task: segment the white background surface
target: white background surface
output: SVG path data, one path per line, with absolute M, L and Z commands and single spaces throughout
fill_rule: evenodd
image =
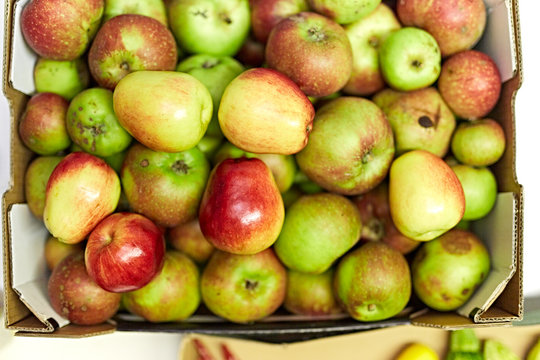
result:
M 538 164 L 540 137 L 539 130 L 540 115 L 538 110 L 540 102 L 540 48 L 538 39 L 540 35 L 540 3 L 534 0 L 521 0 L 519 6 L 521 27 L 524 82 L 517 95 L 516 103 L 517 173 L 518 180 L 524 187 L 525 196 L 524 229 L 524 271 L 525 275 L 524 290 L 526 295 L 540 295 L 540 173 Z M 70 359 L 74 358 L 83 359 L 99 358 L 104 359 L 120 358 L 141 359 L 157 358 L 164 359 L 173 359 L 177 357 L 177 351 L 180 339 L 180 335 L 168 334 L 127 333 L 117 332 L 113 334 L 85 339 L 53 339 L 14 337 L 11 332 L 4 330 L 3 319 L 0 325 L 0 359 Z M 0 95 L 0 195 L 7 189 L 9 178 L 9 112 L 5 98 Z M 2 5 L 0 18 L 1 26 L 0 44 L 3 52 L 4 1 Z M 3 283 L 3 274 L 0 273 L 0 288 Z

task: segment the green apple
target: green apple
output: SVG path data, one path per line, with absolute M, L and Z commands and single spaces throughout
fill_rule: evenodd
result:
M 488 166 L 493 164 L 499 160 L 504 153 L 506 146 L 505 132 L 499 123 L 492 119 L 488 118 L 484 119 L 469 121 L 464 121 L 459 124 L 453 135 L 451 142 L 451 148 L 454 155 L 461 163 L 473 166 Z
M 335 21 L 339 24 L 348 24 L 363 18 L 373 12 L 381 2 L 381 0 L 308 0 L 310 7 L 315 11 Z
M 104 23 L 113 17 L 123 14 L 136 14 L 143 15 L 154 18 L 167 27 L 168 25 L 166 7 L 163 0 L 106 0 L 105 5 L 102 22 Z
M 60 156 L 41 156 L 34 159 L 28 166 L 26 170 L 24 182 L 25 199 L 31 212 L 39 219 L 43 219 L 43 211 L 45 204 L 46 187 L 50 176 L 54 169 L 63 158 Z
M 219 126 L 217 115 L 221 98 L 228 84 L 245 70 L 241 63 L 229 56 L 216 56 L 204 54 L 198 54 L 187 58 L 180 62 L 176 68 L 177 71 L 187 73 L 193 76 L 203 83 L 207 88 L 211 95 L 213 103 L 213 116 L 207 130 L 206 135 L 218 137 L 222 137 L 223 135 Z
M 200 53 L 231 56 L 236 54 L 249 34 L 250 24 L 250 10 L 248 0 L 171 0 L 168 5 L 169 21 L 170 27 L 182 49 L 189 53 Z
M 495 204 L 497 196 L 497 182 L 495 176 L 488 167 L 474 167 L 467 165 L 456 165 L 451 167 L 459 179 L 464 191 L 465 197 L 465 211 L 463 216 L 463 220 L 477 220 L 487 215 L 492 209 Z
M 68 109 L 66 119 L 66 125 L 70 138 L 86 152 L 102 157 L 106 157 L 124 151 L 130 144 L 132 139 L 129 133 L 120 125 L 113 109 L 113 95 L 112 91 L 101 88 L 92 88 L 83 91 L 76 96 L 71 102 Z
M 208 160 L 213 159 L 220 146 L 221 146 L 224 140 L 222 136 L 218 136 L 205 135 L 201 139 L 197 144 L 197 148 L 202 152 L 203 152 Z
M 405 27 L 391 33 L 382 43 L 379 52 L 379 56 L 382 75 L 385 80 L 392 88 L 402 91 L 407 91 L 419 89 L 432 85 L 437 79 L 441 71 L 441 54 L 436 40 L 427 32 L 418 28 L 409 27 Z
M 69 101 L 82 90 L 88 87 L 90 79 L 90 75 L 88 67 L 85 61 L 81 58 L 70 61 L 55 60 L 40 58 L 35 65 L 33 74 L 35 86 L 37 92 L 49 92 L 57 94 Z
M 362 225 L 358 209 L 350 200 L 343 196 L 330 193 L 322 193 L 310 195 L 304 195 L 287 209 L 282 230 L 274 246 L 277 255 L 287 268 L 305 273 L 318 274 L 325 272 L 341 256 L 354 246 L 360 238 Z

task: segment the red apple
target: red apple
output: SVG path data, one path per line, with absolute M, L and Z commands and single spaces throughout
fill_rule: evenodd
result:
M 440 76 L 438 82 L 438 88 L 443 98 L 454 113 L 459 117 L 470 120 L 478 119 L 486 116 L 494 107 L 497 103 L 500 95 L 502 83 L 500 73 L 495 63 L 487 54 L 474 50 L 467 50 L 451 56 L 443 62 Z
M 84 251 L 83 243 L 71 244 L 67 244 L 60 241 L 53 236 L 49 236 L 45 243 L 44 252 L 44 256 L 48 267 L 52 272 L 58 263 L 59 263 L 66 257 L 71 254 L 80 252 Z
M 174 70 L 177 62 L 177 47 L 174 37 L 168 28 L 157 20 L 148 16 L 132 14 L 125 14 L 116 16 L 104 23 L 99 30 L 93 42 L 88 55 L 89 68 L 92 75 L 99 85 L 106 88 L 113 89 L 124 76 L 131 72 L 141 70 Z
M 253 34 L 258 41 L 262 43 L 266 43 L 272 28 L 282 20 L 287 17 L 304 11 L 308 11 L 309 7 L 306 0 L 250 0 L 251 12 L 251 22 Z
M 271 246 L 279 235 L 284 219 L 284 208 L 283 201 L 272 174 L 262 160 L 255 158 L 240 158 L 238 159 L 226 159 L 216 166 L 212 171 L 200 205 L 199 220 L 202 232 L 208 241 L 221 250 L 237 254 L 255 254 Z
M 269 67 L 278 70 L 292 79 L 306 95 L 318 97 L 329 95 L 343 88 L 349 79 L 352 71 L 353 56 L 350 42 L 344 29 L 333 21 L 321 15 L 310 12 L 303 12 L 284 19 L 273 28 L 268 39 L 265 56 Z
M 251 34 L 244 42 L 242 46 L 234 57 L 247 67 L 260 67 L 264 64 L 265 58 L 265 45 L 255 40 Z
M 101 323 L 112 317 L 117 311 L 120 305 L 121 298 L 121 294 L 109 292 L 96 285 L 87 273 L 84 261 L 84 253 L 81 251 L 70 255 L 63 259 L 54 269 L 48 281 L 48 295 L 53 309 L 59 314 L 65 317 L 71 322 L 78 325 L 92 325 Z
M 84 240 L 97 224 L 116 209 L 119 199 L 121 190 L 118 175 L 104 160 L 84 152 L 73 152 L 66 156 L 54 169 L 47 183 L 44 212 L 43 217 L 45 225 L 51 234 L 66 243 L 76 243 Z
M 198 264 L 204 264 L 209 258 L 215 250 L 214 246 L 209 242 L 205 238 L 201 231 L 198 219 L 196 219 L 189 222 L 168 229 L 168 240 L 172 247 L 186 254 Z
M 104 0 L 31 0 L 24 8 L 21 14 L 21 30 L 28 45 L 39 55 L 45 58 L 57 60 L 74 60 L 83 54 L 99 27 L 104 8 Z
M 104 289 L 111 292 L 126 292 L 136 290 L 147 284 L 162 268 L 165 249 L 165 242 L 162 231 L 149 219 L 139 214 L 123 212 L 113 214 L 104 219 L 89 235 L 85 251 L 85 261 L 88 273 L 93 280 Z

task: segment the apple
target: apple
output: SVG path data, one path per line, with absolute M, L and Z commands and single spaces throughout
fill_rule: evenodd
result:
M 353 59 L 352 75 L 343 89 L 344 93 L 352 95 L 363 96 L 369 95 L 381 90 L 385 87 L 385 83 L 381 73 L 379 62 L 379 47 L 386 37 L 393 31 L 400 29 L 401 25 L 396 17 L 395 13 L 386 5 L 381 3 L 368 15 L 344 27 L 352 47 Z
M 63 157 L 61 156 L 38 156 L 28 166 L 25 173 L 24 184 L 25 199 L 28 206 L 33 215 L 42 220 L 45 203 L 46 185 L 51 174 Z
M 475 167 L 467 165 L 458 164 L 451 167 L 459 179 L 464 191 L 465 199 L 465 211 L 462 220 L 471 221 L 480 219 L 484 217 L 491 211 L 495 204 L 497 196 L 497 182 L 495 176 L 489 168 L 485 167 Z
M 266 44 L 265 57 L 269 67 L 285 74 L 295 82 L 306 95 L 318 97 L 329 95 L 343 88 L 351 76 L 353 57 L 351 45 L 344 29 L 333 21 L 321 15 L 311 12 L 301 12 L 283 20 L 273 27 Z
M 187 256 L 177 251 L 172 250 L 168 250 L 165 254 L 163 266 L 162 270 L 145 286 L 137 290 L 125 293 L 123 302 L 127 310 L 132 313 L 141 316 L 147 321 L 156 323 L 161 322 L 181 321 L 187 319 L 196 311 L 199 306 L 201 297 L 200 293 L 199 278 L 199 270 L 193 261 Z
M 81 251 L 76 253 L 69 255 L 60 262 L 54 269 L 48 280 L 48 295 L 52 308 L 60 315 L 68 319 L 71 323 L 79 325 L 93 325 L 102 323 L 111 318 L 117 311 L 120 305 L 121 298 L 121 294 L 109 292 L 96 285 L 87 273 L 84 261 L 84 253 Z
M 222 97 L 218 112 L 219 123 L 225 137 L 233 144 L 243 150 L 255 153 L 267 153 L 289 155 L 300 151 L 307 143 L 315 113 L 313 106 L 307 97 L 294 82 L 278 71 L 264 68 L 254 68 L 244 72 L 234 79 L 227 87 Z
M 416 254 L 411 264 L 412 282 L 415 293 L 422 302 L 431 308 L 440 311 L 449 311 L 457 309 L 469 299 L 477 288 L 487 277 L 490 271 L 490 255 L 481 240 L 472 232 L 459 229 L 452 229 L 434 240 L 424 243 Z
M 85 250 L 85 263 L 89 276 L 102 288 L 111 292 L 125 292 L 137 290 L 147 284 L 162 269 L 165 250 L 165 241 L 162 231 L 149 219 L 139 214 L 124 212 L 120 212 L 109 215 L 98 224 L 89 235 Z
M 121 177 L 122 185 L 128 201 L 134 212 L 141 213 L 161 226 L 172 227 L 184 223 L 196 218 L 199 205 L 206 185 L 210 170 L 209 164 L 202 152 L 196 147 L 182 152 L 172 153 L 154 151 L 135 142 L 128 150 L 121 171 Z
M 386 176 L 395 152 L 392 130 L 383 112 L 372 101 L 357 97 L 341 97 L 328 103 L 317 110 L 310 139 L 306 147 L 296 155 L 298 166 L 307 177 L 326 190 L 346 195 L 357 195 L 368 191 L 380 183 Z
M 40 56 L 48 59 L 59 60 L 73 60 L 79 57 L 84 53 L 99 27 L 104 8 L 104 0 L 31 0 L 23 9 L 21 16 L 21 29 L 27 44 Z
M 309 5 L 314 11 L 323 15 L 335 21 L 339 24 L 348 24 L 363 18 L 372 13 L 381 2 L 381 0 L 338 0 L 340 1 L 332 0 L 309 0 Z
M 334 262 L 354 246 L 360 238 L 362 225 L 358 208 L 347 198 L 338 194 L 328 193 L 319 193 L 321 194 L 305 195 L 300 198 L 288 208 L 282 230 L 274 246 L 275 253 L 288 269 L 311 274 L 321 274 L 331 267 Z
M 123 14 L 135 14 L 144 15 L 155 19 L 165 26 L 168 26 L 166 7 L 163 0 L 105 0 L 105 5 L 102 22 L 104 23 L 115 16 Z
M 82 243 L 72 244 L 67 244 L 60 241 L 56 238 L 50 235 L 45 242 L 44 255 L 47 267 L 50 271 L 53 271 L 57 264 L 58 264 L 66 257 L 71 254 L 83 252 L 84 250 Z
M 194 219 L 186 223 L 178 225 L 167 230 L 167 235 L 168 242 L 174 249 L 178 250 L 187 255 L 198 264 L 205 264 L 216 248 L 206 239 L 202 233 L 198 219 Z
M 212 116 L 212 99 L 210 93 L 202 83 L 194 77 L 185 73 L 166 71 L 148 71 L 144 70 L 130 73 L 120 80 L 113 93 L 113 103 L 114 111 L 120 123 L 137 141 L 155 151 L 179 152 L 193 148 L 198 143 L 205 133 Z M 147 99 L 143 102 L 138 100 Z
M 435 0 L 431 1 L 417 0 L 401 0 L 397 2 L 396 10 L 400 20 L 405 26 L 413 26 L 421 28 L 427 31 L 434 36 L 438 43 L 443 57 L 446 57 L 458 52 L 472 48 L 478 41 L 481 37 L 484 31 L 486 23 L 486 9 L 483 0 Z
M 281 306 L 286 294 L 286 283 L 287 279 L 286 270 L 280 262 L 272 249 L 267 249 L 253 255 L 238 255 L 220 251 L 215 252 L 204 269 L 201 278 L 201 293 L 204 304 L 216 315 L 235 323 L 250 323 L 266 317 L 271 314 Z
M 334 277 L 334 292 L 339 304 L 356 320 L 366 322 L 388 319 L 400 313 L 408 303 L 411 295 L 411 279 L 409 266 L 405 258 L 400 252 L 381 242 L 369 242 L 350 252 L 341 259 L 337 266 Z
M 292 15 L 309 10 L 309 8 L 307 0 L 250 0 L 251 12 L 251 24 L 253 34 L 256 40 L 265 45 L 267 41 L 272 28 L 282 20 Z
M 464 121 L 459 124 L 452 137 L 451 144 L 452 153 L 461 163 L 473 166 L 488 166 L 493 164 L 499 160 L 504 153 L 506 146 L 505 132 L 498 122 L 489 118 L 470 121 Z
M 69 101 L 82 90 L 88 87 L 90 80 L 90 73 L 86 62 L 81 57 L 74 60 L 55 60 L 40 58 L 36 63 L 33 75 L 35 87 L 38 93 L 48 92 L 57 94 Z
M 169 24 L 181 48 L 188 53 L 202 53 L 211 55 L 232 56 L 237 53 L 248 35 L 250 27 L 250 10 L 248 0 L 224 0 L 220 1 L 210 0 L 171 0 L 168 5 Z
M 31 97 L 27 103 L 23 114 L 19 123 L 19 135 L 24 144 L 31 150 L 36 153 L 42 155 L 53 155 L 69 147 L 71 143 L 71 140 L 66 129 L 66 114 L 69 104 L 66 100 L 59 95 L 51 93 L 40 93 Z
M 254 158 L 258 158 L 264 162 L 271 171 L 279 191 L 282 193 L 286 192 L 292 185 L 294 181 L 296 173 L 296 163 L 292 155 L 270 154 L 256 154 L 244 151 L 238 148 L 229 142 L 225 142 L 217 151 L 213 161 L 215 165 L 227 158 L 238 158 L 243 157 Z
M 47 184 L 43 219 L 46 227 L 52 235 L 63 242 L 71 244 L 81 242 L 93 229 L 99 222 L 113 212 L 117 206 L 120 195 L 120 181 L 115 171 L 101 159 L 85 152 L 75 152 L 69 154 L 60 161 L 51 174 Z
M 66 117 L 66 125 L 68 133 L 72 140 L 86 152 L 102 157 L 107 157 L 122 152 L 130 145 L 132 138 L 128 132 L 120 125 L 113 109 L 113 95 L 112 91 L 102 88 L 90 88 L 81 92 L 70 102 Z
M 456 118 L 435 87 L 428 87 L 422 89 L 400 93 L 393 102 L 383 105 L 385 114 L 392 128 L 395 140 L 396 154 L 400 155 L 407 151 L 417 149 L 426 150 L 442 158 L 447 154 L 456 124 Z M 378 93 L 374 97 L 374 102 L 378 103 Z
M 390 168 L 389 181 L 389 200 L 391 216 L 398 230 L 406 236 L 418 241 L 428 241 L 434 239 L 455 226 L 462 219 L 465 209 L 465 197 L 460 181 L 450 166 L 446 164 L 444 160 L 425 150 L 411 150 L 394 160 Z
M 250 68 L 255 67 L 262 67 L 265 61 L 265 44 L 263 44 L 254 39 L 251 34 L 247 37 L 242 46 L 236 54 L 235 57 L 238 60 L 245 66 Z
M 178 59 L 177 46 L 173 35 L 168 28 L 157 20 L 148 16 L 133 14 L 122 14 L 114 17 L 103 24 L 98 31 L 88 53 L 88 62 L 90 71 L 93 77 L 101 87 L 113 89 L 124 76 L 134 71 L 145 70 L 174 70 Z
M 248 255 L 257 253 L 271 246 L 276 240 L 281 230 L 284 219 L 284 205 L 281 196 L 271 172 L 261 159 L 254 158 L 241 158 L 237 159 L 227 159 L 218 164 L 211 172 L 201 202 L 199 210 L 199 219 L 201 230 L 206 239 L 218 249 L 232 253 Z
M 321 274 L 313 275 L 291 270 L 287 270 L 287 288 L 284 306 L 289 312 L 299 315 L 303 315 L 316 317 L 321 316 L 326 316 L 343 313 L 343 311 L 337 302 L 334 296 L 333 283 L 334 270 L 331 268 Z
M 451 56 L 444 61 L 438 83 L 438 87 L 442 96 L 448 105 L 457 116 L 464 119 L 473 120 L 485 117 L 494 107 L 497 103 L 500 96 L 502 83 L 500 73 L 495 63 L 490 56 L 482 52 L 475 50 L 466 50 Z
M 230 82 L 244 71 L 243 65 L 236 60 L 228 56 L 216 56 L 204 54 L 198 54 L 189 57 L 181 61 L 176 68 L 177 71 L 188 73 L 196 78 L 207 87 L 211 95 L 213 103 L 213 112 L 212 119 L 208 127 L 206 134 L 207 136 L 222 137 L 223 135 L 219 126 L 218 119 L 218 110 L 222 96 L 227 86 Z
M 389 34 L 379 48 L 379 56 L 381 72 L 385 80 L 390 87 L 400 91 L 408 91 L 420 89 L 432 85 L 438 78 L 441 71 L 441 54 L 437 42 L 429 33 L 421 29 L 412 27 L 404 27 Z

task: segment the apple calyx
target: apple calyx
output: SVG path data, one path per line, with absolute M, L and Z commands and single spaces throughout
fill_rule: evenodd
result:
M 220 64 L 220 61 L 217 59 L 208 59 L 210 60 L 206 60 L 202 65 L 202 68 L 207 69 L 213 68 L 214 67 Z
M 366 238 L 370 241 L 379 241 L 384 237 L 385 233 L 384 225 L 382 221 L 376 218 L 370 218 L 364 225 L 362 229 L 362 238 Z
M 251 291 L 255 290 L 256 289 L 258 285 L 258 281 L 254 281 L 247 279 L 245 281 L 245 289 Z
M 174 172 L 178 174 L 178 173 L 187 174 L 190 169 L 190 168 L 185 162 L 181 160 L 176 160 L 178 161 L 175 161 L 171 167 L 171 168 Z
M 220 19 L 224 22 L 229 25 L 232 24 L 232 20 L 230 16 L 228 14 L 224 13 L 221 13 L 218 15 Z
M 308 35 L 310 40 L 314 42 L 320 42 L 324 41 L 327 37 L 320 27 L 316 26 L 313 26 L 307 30 Z

